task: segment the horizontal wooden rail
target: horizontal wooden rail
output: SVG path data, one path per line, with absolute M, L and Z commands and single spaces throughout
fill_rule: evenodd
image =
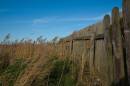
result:
M 91 36 L 83 36 L 81 37 L 77 37 L 72 40 L 90 40 L 91 38 Z M 104 34 L 100 34 L 96 36 L 95 39 L 96 40 L 104 39 Z
M 91 36 L 82 36 L 80 37 L 76 37 L 72 39 L 64 40 L 61 42 L 68 42 L 73 41 L 77 41 L 80 40 L 78 41 L 83 40 L 91 40 Z M 104 34 L 98 34 L 97 36 L 96 34 L 95 40 L 105 39 L 104 38 Z

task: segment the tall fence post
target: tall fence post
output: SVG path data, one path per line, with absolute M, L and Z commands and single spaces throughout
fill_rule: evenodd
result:
M 129 86 L 130 84 L 130 0 L 123 0 L 123 13 L 124 27 L 125 41 L 126 55 L 127 71 L 129 80 Z
M 124 62 L 123 47 L 122 35 L 121 30 L 120 21 L 119 8 L 115 7 L 114 9 L 113 7 L 112 14 L 112 40 L 113 50 L 114 64 L 115 66 L 114 67 L 115 75 L 114 73 L 115 77 L 114 75 L 115 79 L 115 84 L 120 84 L 120 86 L 125 86 L 124 83 L 125 76 L 124 67 Z
M 111 31 L 109 30 L 111 30 L 110 23 L 110 16 L 109 15 L 105 15 L 104 18 L 103 23 L 103 27 L 105 32 L 104 33 L 104 39 L 106 51 L 106 58 L 107 62 L 106 65 L 107 69 L 107 73 L 106 73 L 108 78 L 107 79 L 107 85 L 110 86 L 111 86 L 114 80 L 114 70 L 113 72 L 114 68 L 113 62 L 112 49 L 111 35 Z
M 94 70 L 95 66 L 94 65 L 95 51 L 95 34 L 96 36 L 95 31 L 93 34 L 92 32 L 91 40 L 90 41 L 91 43 L 90 47 L 91 45 L 90 50 L 90 60 L 89 58 L 90 62 L 89 66 L 91 66 L 88 68 L 90 68 L 90 72 L 92 76 L 93 75 L 95 71 Z
M 70 43 L 70 53 L 72 56 L 73 48 L 73 40 L 71 40 Z

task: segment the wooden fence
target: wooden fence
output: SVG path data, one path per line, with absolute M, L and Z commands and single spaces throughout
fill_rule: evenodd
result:
M 99 23 L 93 25 L 79 31 L 80 32 L 75 32 L 69 36 L 60 40 L 59 44 L 58 45 L 58 52 L 59 50 L 61 56 L 70 56 L 72 60 L 76 62 L 76 64 L 78 64 L 83 68 L 78 68 L 81 70 L 79 71 L 84 71 L 86 67 L 84 66 L 86 62 L 87 63 L 89 68 L 88 68 L 90 72 L 90 75 L 98 77 L 99 80 L 102 84 L 102 86 L 129 86 L 130 84 L 130 0 L 123 0 L 123 5 L 122 16 L 120 13 L 118 8 L 117 7 L 113 8 L 111 15 L 111 18 L 109 15 L 105 15 L 103 21 Z M 80 79 L 82 79 L 84 77 L 84 73 L 80 74 Z

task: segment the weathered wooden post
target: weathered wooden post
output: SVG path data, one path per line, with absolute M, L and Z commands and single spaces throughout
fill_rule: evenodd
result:
M 110 16 L 109 15 L 105 15 L 104 18 L 103 22 L 104 34 L 104 39 L 106 51 L 106 57 L 107 63 L 103 65 L 106 65 L 107 69 L 107 74 L 106 72 L 107 76 L 106 74 L 107 78 L 106 80 L 107 80 L 106 84 L 107 82 L 107 86 L 111 86 L 114 80 L 114 70 L 113 72 L 114 68 L 113 62 L 112 49 L 111 35 L 111 31 L 109 30 L 111 30 L 110 23 Z
M 63 58 L 65 55 L 65 40 L 63 40 Z
M 129 81 L 129 86 L 130 84 L 130 0 L 123 0 L 123 13 L 124 27 L 125 40 L 126 54 L 126 60 L 127 66 L 127 70 Z
M 70 53 L 72 56 L 73 48 L 73 40 L 71 40 L 70 43 Z
M 115 79 L 115 83 L 117 84 L 120 83 L 120 86 L 125 86 L 123 83 L 122 79 L 126 78 L 125 77 L 124 66 L 124 62 L 123 47 L 122 35 L 121 30 L 120 21 L 119 8 L 115 7 L 114 9 L 113 7 L 112 14 L 112 40 L 113 50 L 114 64 L 115 65 L 114 68 L 115 74 L 114 75 Z
M 62 52 L 61 56 L 63 57 L 64 46 L 63 45 L 63 40 L 61 43 L 61 54 Z
M 95 69 L 94 64 L 95 52 L 95 35 L 97 34 L 93 33 L 92 32 L 91 41 L 90 39 L 91 44 L 90 47 L 91 45 L 90 50 L 90 60 L 89 58 L 90 63 L 89 66 L 90 70 L 90 74 L 93 75 L 94 73 L 94 67 Z
M 62 54 L 62 58 L 64 54 L 64 45 L 62 44 L 64 44 L 62 40 L 61 46 L 62 46 L 61 50 Z

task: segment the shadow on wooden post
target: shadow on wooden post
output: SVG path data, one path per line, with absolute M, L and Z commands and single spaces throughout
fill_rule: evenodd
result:
M 126 60 L 127 66 L 127 70 L 129 81 L 129 86 L 130 84 L 130 0 L 123 0 L 123 13 L 124 27 L 125 41 L 125 45 L 126 51 L 125 49 L 126 53 Z
M 125 86 L 125 83 L 123 82 L 121 82 L 119 81 L 125 77 L 124 61 L 123 48 L 122 34 L 121 30 L 120 21 L 119 9 L 120 8 L 116 7 L 114 9 L 113 7 L 112 14 L 112 41 L 113 51 L 114 65 L 114 79 L 115 83 L 119 83 L 120 82 L 120 85 L 118 86 Z
M 91 41 L 90 39 L 91 44 L 90 47 L 91 45 L 90 50 L 90 57 L 89 61 L 90 59 L 90 64 L 88 65 L 90 65 L 89 69 L 90 67 L 90 73 L 93 77 L 95 71 L 94 70 L 94 64 L 95 52 L 95 38 L 96 34 L 94 32 L 91 37 Z
M 110 86 L 113 81 L 114 81 L 114 76 L 113 78 L 114 74 L 114 71 L 113 73 L 114 68 L 113 65 L 114 67 L 113 62 L 112 49 L 112 43 L 111 39 L 111 35 L 110 31 L 111 33 L 110 29 L 111 31 L 110 22 L 110 17 L 111 16 L 108 15 L 104 16 L 103 25 L 103 26 L 105 30 L 103 31 L 105 31 L 104 34 L 104 39 L 106 51 L 106 55 L 107 63 L 105 64 L 107 68 L 107 74 L 106 72 L 107 76 L 107 86 Z

